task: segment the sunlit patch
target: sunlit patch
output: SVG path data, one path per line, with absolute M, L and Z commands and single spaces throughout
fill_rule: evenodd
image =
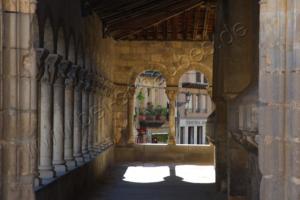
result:
M 214 166 L 209 166 L 191 165 L 179 165 L 175 167 L 176 176 L 180 177 L 184 180 L 181 181 L 192 183 L 215 183 L 215 170 Z
M 128 167 L 124 175 L 124 181 L 138 183 L 151 183 L 160 182 L 164 181 L 164 178 L 170 176 L 170 174 L 169 167 L 167 166 L 146 167 L 142 166 L 131 166 L 129 167 Z

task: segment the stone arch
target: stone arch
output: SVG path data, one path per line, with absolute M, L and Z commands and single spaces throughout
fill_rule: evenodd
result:
M 51 53 L 55 52 L 54 51 L 54 29 L 50 19 L 49 18 L 45 20 L 45 23 L 43 29 L 43 40 L 42 45 L 43 43 L 43 48 L 47 49 Z
M 160 72 L 163 77 L 165 78 L 167 84 L 168 82 L 168 73 L 166 71 L 166 66 L 160 63 L 153 63 L 143 67 L 139 68 L 136 70 L 130 72 L 130 76 L 129 83 L 130 85 L 134 85 L 136 80 L 139 75 L 145 71 L 156 71 Z M 131 69 L 135 69 L 137 68 L 133 68 Z
M 178 86 L 181 77 L 187 72 L 190 71 L 195 70 L 193 71 L 198 71 L 202 73 L 203 73 L 207 80 L 210 86 L 212 86 L 213 80 L 213 72 L 212 67 L 210 67 L 204 64 L 200 63 L 191 63 L 189 67 L 184 69 L 179 70 L 175 77 L 174 78 Z
M 66 52 L 66 47 L 65 32 L 63 28 L 63 26 L 62 26 L 58 29 L 57 33 L 57 37 L 56 50 L 57 54 L 61 55 L 61 57 L 62 55 L 64 59 L 65 58 L 67 57 Z
M 76 41 L 75 36 L 72 31 L 71 33 L 68 38 L 69 38 L 68 42 L 67 55 L 67 59 L 75 64 L 77 64 L 76 53 Z

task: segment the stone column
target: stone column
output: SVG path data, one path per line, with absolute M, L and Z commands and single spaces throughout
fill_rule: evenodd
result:
M 299 7 L 299 0 L 274 0 L 270 1 L 265 1 L 260 4 L 260 39 L 259 94 L 259 103 L 260 107 L 259 114 L 259 166 L 262 173 L 262 177 L 260 199 L 267 200 L 295 200 L 300 198 L 300 122 L 300 92 L 299 88 L 300 78 L 300 68 L 299 61 L 300 43 L 299 36 L 300 32 L 299 25 L 300 12 Z
M 134 127 L 133 123 L 134 119 L 134 102 L 135 88 L 129 88 L 128 91 L 127 111 L 127 115 L 128 119 L 127 124 L 128 136 L 128 140 L 127 144 L 134 144 L 135 142 L 134 131 Z
M 91 82 L 91 84 L 90 89 L 88 95 L 89 93 L 89 107 L 88 124 L 88 150 L 91 156 L 94 156 L 94 121 L 94 115 L 96 108 L 95 110 L 94 99 L 94 83 L 92 82 L 93 78 L 92 74 L 89 74 L 89 78 Z
M 24 199 L 33 200 L 35 196 L 33 189 L 33 183 L 37 158 L 36 154 L 37 132 L 37 82 L 36 78 L 37 70 L 35 56 L 35 52 L 33 45 L 32 25 L 33 17 L 35 14 L 35 1 L 27 1 L 20 6 L 20 1 L 7 0 L 0 2 L 0 55 L 0 130 L 0 157 L 1 161 L 0 168 L 0 200 L 9 200 Z
M 74 142 L 73 151 L 75 159 L 77 162 L 81 163 L 83 162 L 82 147 L 82 91 L 83 83 L 81 79 L 79 77 L 81 72 L 79 67 L 76 68 L 78 68 L 77 75 L 77 79 L 78 79 L 75 84 L 74 95 L 74 115 L 73 113 L 74 121 L 73 125 L 74 127 Z
M 41 95 L 40 90 L 41 92 L 40 82 L 44 72 L 45 66 L 45 61 L 49 54 L 49 51 L 45 49 L 40 48 L 36 50 L 36 61 L 38 69 L 37 77 L 37 81 L 38 85 L 36 89 L 37 89 L 36 101 L 36 105 L 38 109 L 38 117 L 39 117 L 38 121 L 40 121 L 40 105 Z M 34 182 L 35 187 L 39 186 L 41 184 L 41 180 L 39 176 L 38 167 L 39 163 L 38 162 L 39 159 L 37 159 L 39 156 L 40 151 L 36 151 L 34 155 L 36 156 L 35 169 L 35 174 L 36 172 L 35 179 L 35 184 Z M 36 145 L 38 148 L 39 144 L 39 141 L 36 141 Z M 36 136 L 38 138 L 39 134 L 40 136 L 40 132 L 39 130 Z M 39 127 L 37 123 L 37 128 L 40 128 L 40 125 Z
M 169 100 L 169 133 L 168 144 L 171 145 L 175 145 L 176 143 L 176 126 L 175 113 L 176 101 L 178 89 L 177 87 L 167 87 L 166 89 L 166 93 Z
M 95 88 L 93 95 L 94 101 L 93 99 L 94 105 L 94 117 L 93 124 L 94 144 L 93 144 L 95 152 L 99 152 L 101 151 L 100 144 L 101 141 L 100 140 L 98 125 L 99 121 L 99 117 L 101 116 L 101 108 L 99 104 L 99 97 L 98 89 L 99 88 Z M 98 83 L 97 82 L 97 87 L 98 87 Z
M 90 82 L 87 78 L 87 72 L 85 69 L 82 73 L 83 76 L 82 77 L 84 82 L 84 86 L 82 92 L 82 152 L 85 159 L 89 161 L 90 157 L 88 149 L 88 129 L 89 123 L 88 125 L 89 119 L 88 120 L 89 114 L 89 98 Z
M 73 168 L 76 166 L 76 162 L 74 158 L 73 152 L 73 148 L 74 128 L 73 130 L 74 124 L 74 87 L 76 80 L 76 75 L 78 68 L 74 66 L 70 67 L 67 73 L 65 81 L 65 99 L 64 108 L 65 106 L 64 115 L 64 130 L 65 134 L 64 145 L 64 158 L 66 162 L 68 168 Z
M 55 176 L 55 173 L 53 169 L 52 161 L 53 131 L 52 123 L 53 99 L 53 91 L 52 84 L 54 80 L 55 73 L 56 67 L 59 63 L 61 58 L 60 56 L 54 54 L 50 54 L 47 58 L 44 70 L 41 77 L 40 86 L 41 84 L 40 93 L 41 94 L 40 99 L 41 99 L 40 104 L 41 109 L 40 112 L 40 157 L 39 170 L 41 178 L 50 178 Z
M 62 61 L 58 66 L 57 64 L 56 74 L 54 78 L 53 91 L 54 89 L 53 102 L 53 156 L 53 164 L 56 172 L 64 172 L 67 170 L 66 165 L 66 163 L 64 159 L 64 100 L 65 92 L 64 88 L 65 88 L 64 82 L 66 70 L 69 68 L 70 64 L 68 61 Z

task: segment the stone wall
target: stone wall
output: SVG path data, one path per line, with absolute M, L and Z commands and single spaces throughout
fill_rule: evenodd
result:
M 36 95 L 36 72 L 35 53 L 33 49 L 31 30 L 31 24 L 36 7 L 35 2 L 26 0 L 16 1 L 5 0 L 0 2 L 0 45 L 0 114 L 0 170 L 0 199 L 31 199 L 35 196 L 32 190 L 33 186 L 33 182 L 35 161 L 34 156 L 36 148 L 36 133 L 37 127 L 35 123 L 37 119 L 37 109 L 35 97 Z
M 299 52 L 300 42 L 299 37 L 300 31 L 299 27 L 300 19 L 300 2 L 297 0 L 274 0 L 272 1 L 266 1 L 261 4 L 260 25 L 260 62 L 259 85 L 259 101 L 260 105 L 259 116 L 259 166 L 262 173 L 261 192 L 260 199 L 267 200 L 289 200 L 300 199 L 300 133 L 299 113 L 300 94 L 299 85 L 300 77 Z
M 179 80 L 184 73 L 191 70 L 197 70 L 205 74 L 210 84 L 212 84 L 212 62 L 213 50 L 211 42 L 172 42 L 140 41 L 116 41 L 117 62 L 115 63 L 114 70 L 115 82 L 120 83 L 127 83 L 133 84 L 137 76 L 145 70 L 151 70 L 160 71 L 166 80 L 168 86 L 178 86 Z
M 212 145 L 203 146 L 183 145 L 175 145 L 177 146 L 169 145 L 136 145 L 128 147 L 115 147 L 115 163 L 142 162 L 148 162 L 181 163 L 186 163 L 190 164 L 192 163 L 196 163 L 204 165 L 215 165 L 215 157 L 214 155 L 215 151 L 215 147 Z
M 108 168 L 113 165 L 114 161 L 114 147 L 110 146 L 91 161 L 66 174 L 62 176 L 58 177 L 46 186 L 37 188 L 35 192 L 36 192 L 36 200 L 57 200 L 76 199 L 80 196 L 89 191 L 101 180 L 101 178 Z

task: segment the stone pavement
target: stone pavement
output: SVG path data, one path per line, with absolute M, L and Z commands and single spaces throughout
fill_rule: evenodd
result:
M 103 180 L 90 194 L 88 200 L 186 200 L 221 200 L 226 199 L 224 194 L 215 193 L 215 183 L 194 183 L 183 181 L 183 178 L 175 175 L 175 164 L 166 164 L 162 165 L 158 164 L 135 164 L 115 166 L 110 172 L 107 172 L 107 176 Z M 193 180 L 193 174 L 187 178 Z M 167 172 L 170 175 L 162 178 Z M 128 166 L 132 167 L 129 171 Z M 142 170 L 146 170 L 144 174 Z M 143 167 L 136 167 L 141 165 Z M 144 183 L 148 181 L 150 183 Z M 158 182 L 161 177 L 162 179 Z

